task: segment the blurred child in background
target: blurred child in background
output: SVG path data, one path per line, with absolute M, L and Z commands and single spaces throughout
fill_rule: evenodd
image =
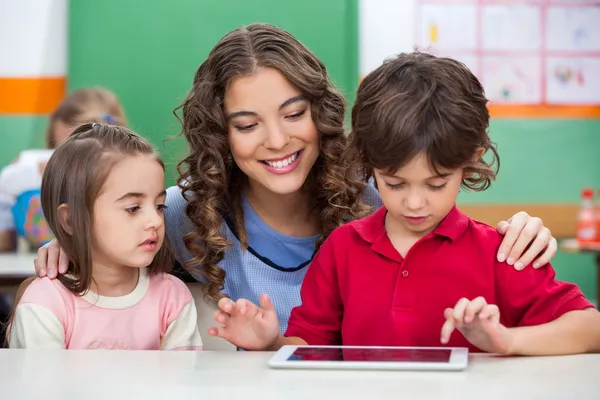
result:
M 31 247 L 36 248 L 50 240 L 52 236 L 44 220 L 39 199 L 39 191 L 44 168 L 56 145 L 66 139 L 77 126 L 87 122 L 93 122 L 127 126 L 125 114 L 117 96 L 109 90 L 101 88 L 84 88 L 75 91 L 63 100 L 50 118 L 46 135 L 46 149 L 30 149 L 22 151 L 14 162 L 1 170 L 0 175 L 0 251 L 13 251 L 16 247 L 16 239 L 17 235 L 25 238 Z
M 92 122 L 128 126 L 123 108 L 116 95 L 107 89 L 91 87 L 77 90 L 65 98 L 50 117 L 46 137 L 46 149 L 28 149 L 21 152 L 13 163 L 3 168 L 0 173 L 0 252 L 11 252 L 17 249 L 17 237 L 24 238 L 27 247 L 35 249 L 49 241 L 53 236 L 42 212 L 40 197 L 40 190 L 43 171 L 56 146 L 70 135 L 76 127 L 86 122 Z M 10 299 L 0 293 L 0 325 L 7 320 L 10 310 Z M 0 344 L 3 334 L 2 329 L 0 329 Z

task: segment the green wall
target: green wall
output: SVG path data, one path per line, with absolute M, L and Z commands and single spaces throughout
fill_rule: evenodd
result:
M 460 198 L 460 202 L 517 203 L 538 203 L 579 202 L 581 188 L 585 186 L 600 187 L 600 120 L 572 120 L 554 119 L 538 120 L 532 119 L 514 120 L 496 119 L 491 121 L 490 130 L 492 140 L 497 143 L 501 162 L 498 178 L 487 191 L 480 193 L 463 193 Z
M 526 119 L 520 120 L 496 119 L 491 122 L 490 131 L 492 140 L 497 143 L 501 162 L 498 178 L 487 191 L 480 193 L 460 193 L 459 203 L 579 203 L 581 187 L 586 186 L 600 187 L 600 120 L 573 120 L 551 119 L 542 120 Z M 578 284 L 588 298 L 596 298 L 596 277 L 593 254 L 572 254 L 559 251 L 552 263 L 556 270 L 558 278 Z
M 45 133 L 47 118 L 44 116 L 30 116 L 4 115 L 0 114 L 0 167 L 8 164 L 13 161 L 21 150 L 32 148 L 43 148 L 45 145 Z
M 160 146 L 166 162 L 172 165 L 181 159 L 185 146 L 181 140 L 162 148 L 162 140 L 179 133 L 179 125 L 171 112 L 180 103 L 191 86 L 194 73 L 216 42 L 228 32 L 240 26 L 254 22 L 271 23 L 287 30 L 296 36 L 325 62 L 334 82 L 351 98 L 357 86 L 358 67 L 357 42 L 357 0 L 305 0 L 293 3 L 276 0 L 228 0 L 210 1 L 174 0 L 167 2 L 143 3 L 136 1 L 104 0 L 100 2 L 79 1 L 70 3 L 69 46 L 69 88 L 73 89 L 92 84 L 106 85 L 114 90 L 122 100 L 133 128 L 150 139 L 156 146 Z

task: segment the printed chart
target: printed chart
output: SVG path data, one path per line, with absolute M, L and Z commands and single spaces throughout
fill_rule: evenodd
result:
M 480 79 L 491 102 L 490 107 L 493 115 L 511 117 L 600 117 L 600 1 L 547 0 L 418 0 L 416 11 L 416 47 L 440 56 L 452 57 L 465 63 Z

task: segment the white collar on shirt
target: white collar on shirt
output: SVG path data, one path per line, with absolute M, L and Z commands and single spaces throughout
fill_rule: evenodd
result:
M 145 295 L 148 289 L 150 281 L 148 274 L 147 268 L 140 268 L 140 271 L 137 285 L 132 292 L 123 296 L 115 297 L 109 297 L 100 295 L 90 290 L 82 296 L 82 299 L 95 306 L 108 309 L 123 309 L 131 307 L 138 303 Z

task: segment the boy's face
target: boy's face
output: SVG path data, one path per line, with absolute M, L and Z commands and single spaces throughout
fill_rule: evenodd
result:
M 384 171 L 375 169 L 374 174 L 382 200 L 388 211 L 388 223 L 392 222 L 395 230 L 413 236 L 422 237 L 434 230 L 439 223 L 449 212 L 455 204 L 461 186 L 463 175 L 463 169 L 449 170 L 440 170 L 441 175 L 430 169 L 427 158 L 423 153 L 414 158 L 391 176 Z

